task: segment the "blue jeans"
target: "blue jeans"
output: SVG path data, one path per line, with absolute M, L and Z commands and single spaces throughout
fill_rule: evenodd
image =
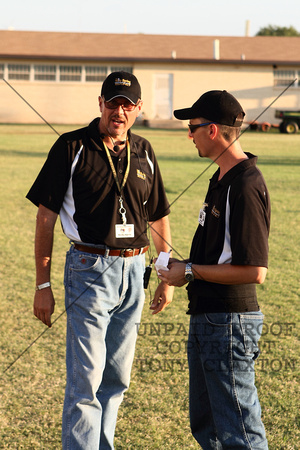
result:
M 255 385 L 254 361 L 259 355 L 258 343 L 262 330 L 263 314 L 259 311 L 243 313 L 208 313 L 191 316 L 188 346 L 188 355 L 190 378 L 190 421 L 192 433 L 194 437 L 204 450 L 210 449 L 219 450 L 223 449 L 238 450 L 244 449 L 267 450 L 268 446 L 264 428 L 261 418 L 261 410 Z
M 67 313 L 67 328 L 66 353 L 67 379 L 63 415 L 62 435 L 63 449 L 79 450 L 114 449 L 113 440 L 119 405 L 122 401 L 124 392 L 129 386 L 131 369 L 133 361 L 137 334 L 137 325 L 140 321 L 145 296 L 143 286 L 143 278 L 145 263 L 145 255 L 140 255 L 126 258 L 118 257 L 106 257 L 80 252 L 72 247 L 67 254 L 65 270 L 65 298 Z

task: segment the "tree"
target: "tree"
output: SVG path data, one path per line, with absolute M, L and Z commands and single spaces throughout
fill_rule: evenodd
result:
M 293 26 L 287 27 L 282 27 L 270 25 L 268 27 L 264 27 L 260 29 L 256 35 L 257 36 L 300 36 L 300 34 Z

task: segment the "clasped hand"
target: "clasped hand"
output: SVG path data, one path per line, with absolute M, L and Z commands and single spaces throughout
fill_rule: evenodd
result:
M 185 269 L 186 263 L 185 261 L 181 261 L 175 258 L 170 258 L 168 266 L 168 271 L 159 269 L 158 278 L 169 285 L 172 286 L 180 287 L 187 283 L 187 281 L 185 278 Z

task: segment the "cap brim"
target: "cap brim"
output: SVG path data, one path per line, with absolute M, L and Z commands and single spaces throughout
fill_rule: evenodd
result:
M 135 104 L 137 103 L 139 99 L 137 96 L 133 95 L 130 98 L 127 93 L 120 92 L 116 94 L 115 92 L 109 95 L 105 96 L 105 100 L 108 101 L 110 101 L 114 99 L 115 98 L 119 97 L 123 97 L 127 99 L 132 103 Z
M 185 109 L 174 110 L 173 115 L 174 113 L 175 118 L 181 120 L 185 120 L 193 118 L 193 115 L 192 108 L 183 108 Z

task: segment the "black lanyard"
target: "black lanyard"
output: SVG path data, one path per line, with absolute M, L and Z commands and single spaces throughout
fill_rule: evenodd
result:
M 126 140 L 127 156 L 127 166 L 122 182 L 122 184 L 120 185 L 115 168 L 109 151 L 105 143 L 104 141 L 103 143 L 107 156 L 111 169 L 112 173 L 120 195 L 122 195 L 122 191 L 127 181 L 130 169 L 130 145 L 128 139 Z
M 126 216 L 126 210 L 123 205 L 122 191 L 127 181 L 130 169 L 130 146 L 128 138 L 126 141 L 127 155 L 127 166 L 122 182 L 122 184 L 120 185 L 114 165 L 109 151 L 106 145 L 103 140 L 103 143 L 107 156 L 111 169 L 114 179 L 118 189 L 120 195 L 119 198 L 120 207 L 119 210 L 120 213 L 122 218 L 123 225 L 126 225 L 127 221 Z

